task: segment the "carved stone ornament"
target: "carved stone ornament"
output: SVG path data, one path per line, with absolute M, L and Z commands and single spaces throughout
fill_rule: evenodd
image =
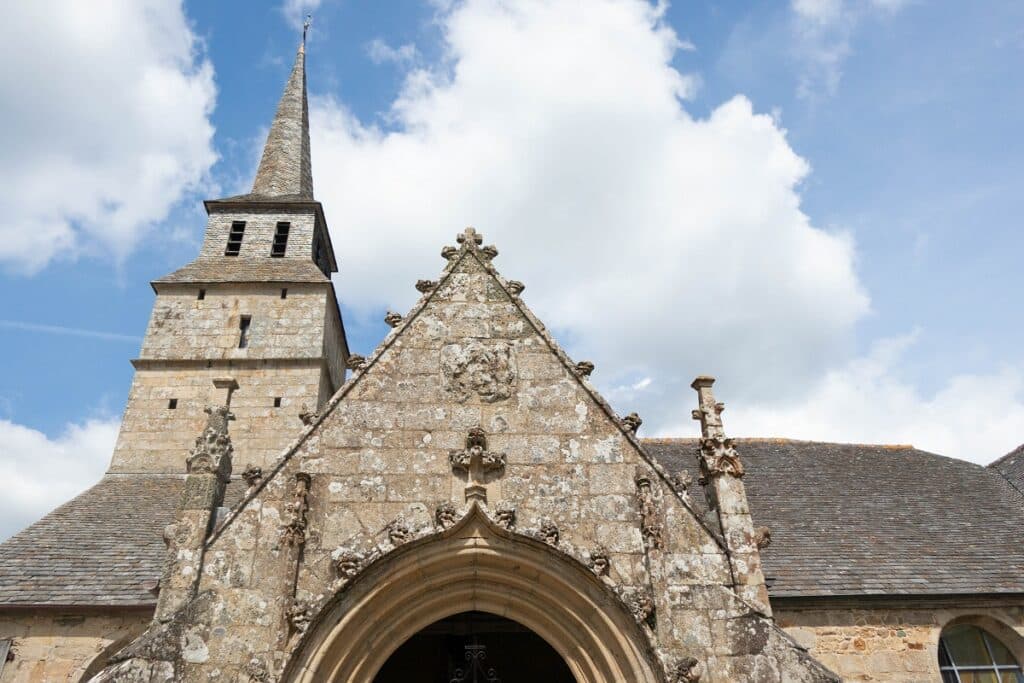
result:
M 688 471 L 684 470 L 680 470 L 671 477 L 671 482 L 673 486 L 677 491 L 685 493 L 690 485 L 692 484 L 692 477 Z
M 586 361 L 580 361 L 575 365 L 575 370 L 578 375 L 582 377 L 589 377 L 595 368 L 594 362 Z
M 480 248 L 480 253 L 484 256 L 487 261 L 491 260 L 497 256 L 499 252 L 497 248 L 493 245 L 488 245 Z
M 488 451 L 486 436 L 482 429 L 474 426 L 468 433 L 465 448 L 460 450 L 453 450 L 449 452 L 449 461 L 454 473 L 464 473 L 467 477 L 467 484 L 465 488 L 466 501 L 476 500 L 482 503 L 486 503 L 487 497 L 486 490 L 487 476 L 493 473 L 502 473 L 505 468 L 507 459 L 505 453 Z
M 539 534 L 542 540 L 551 545 L 556 545 L 559 543 L 560 535 L 557 525 L 550 519 L 543 519 L 539 529 Z
M 318 412 L 310 410 L 306 404 L 304 403 L 298 416 L 303 425 L 308 426 L 317 420 L 319 416 Z
M 501 501 L 498 505 L 495 511 L 495 521 L 498 525 L 507 530 L 513 530 L 516 525 L 516 506 L 510 501 Z
M 438 283 L 436 281 L 424 279 L 421 279 L 416 281 L 415 287 L 418 291 L 422 293 L 426 293 L 431 291 L 436 288 Z
M 458 402 L 465 402 L 472 396 L 477 396 L 487 404 L 509 399 L 512 395 L 517 375 L 516 361 L 512 346 L 506 342 L 483 342 L 474 340 L 463 344 L 449 344 L 441 350 L 441 367 L 447 392 Z
M 721 437 L 713 436 L 701 438 L 701 471 L 705 478 L 726 475 L 742 478 L 746 472 L 734 447 L 732 439 Z
M 685 657 L 677 659 L 670 669 L 668 678 L 671 683 L 697 683 L 701 678 L 702 673 L 700 664 L 698 660 L 692 657 Z
M 246 482 L 247 486 L 251 488 L 260 482 L 263 478 L 263 469 L 250 463 L 241 474 L 242 479 Z
M 474 227 L 467 227 L 463 232 L 458 235 L 456 239 L 458 244 L 463 244 L 468 240 L 478 246 L 482 244 L 483 240 L 483 236 L 476 231 Z
M 365 559 L 363 554 L 353 550 L 343 549 L 332 562 L 338 577 L 347 580 L 354 578 L 360 570 Z
M 514 296 L 518 296 L 525 290 L 525 286 L 522 282 L 515 280 L 508 280 L 507 285 L 509 290 Z
M 392 311 L 388 311 L 384 319 L 385 323 L 391 327 L 394 328 L 401 324 L 403 317 L 401 314 Z
M 608 576 L 610 567 L 610 555 L 606 548 L 599 546 L 590 553 L 590 566 L 593 572 L 598 576 Z
M 346 363 L 346 367 L 351 370 L 356 371 L 363 369 L 366 362 L 366 358 L 359 354 L 351 353 L 347 358 Z
M 637 413 L 633 412 L 621 419 L 625 427 L 631 432 L 635 434 L 637 432 L 643 421 Z
M 763 549 L 767 547 L 771 544 L 771 530 L 766 526 L 759 526 L 754 530 L 753 541 L 758 549 Z
M 400 516 L 388 524 L 387 529 L 388 537 L 392 545 L 397 546 L 407 542 L 412 539 L 412 532 L 404 518 Z
M 641 589 L 636 589 L 632 594 L 628 602 L 629 608 L 637 622 L 641 624 L 645 624 L 653 628 L 655 623 L 655 604 L 651 595 L 647 590 Z
M 267 667 L 261 659 L 254 657 L 243 667 L 243 673 L 248 676 L 249 683 L 266 683 L 270 679 Z
M 312 619 L 312 611 L 310 606 L 305 600 L 295 600 L 290 606 L 287 611 L 287 617 L 290 625 L 293 630 L 299 633 L 305 633 Z
M 284 543 L 291 546 L 302 546 L 306 541 L 306 516 L 308 509 L 307 499 L 311 478 L 307 473 L 297 473 L 292 496 L 292 500 L 285 505 L 285 509 L 288 514 L 289 519 L 281 529 L 281 538 Z
M 442 248 L 441 255 L 443 258 L 450 261 L 458 254 L 458 248 L 450 246 L 446 246 Z
M 228 421 L 235 418 L 226 405 L 204 408 L 208 416 L 207 424 L 202 433 L 197 439 L 186 461 L 187 472 L 216 474 L 226 483 L 230 477 L 233 448 L 228 432 Z
M 444 501 L 439 503 L 435 510 L 435 522 L 438 527 L 445 529 L 454 525 L 458 517 L 458 511 L 455 505 L 450 501 Z
M 663 529 L 654 497 L 654 493 L 650 477 L 642 470 L 638 469 L 634 478 L 636 486 L 636 496 L 641 518 L 641 530 L 647 549 L 662 549 L 664 542 Z

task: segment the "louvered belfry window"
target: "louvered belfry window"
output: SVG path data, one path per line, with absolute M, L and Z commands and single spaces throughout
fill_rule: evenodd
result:
M 290 229 L 290 222 L 278 222 L 276 228 L 271 251 L 271 256 L 280 258 L 285 256 L 287 246 L 287 242 Z
M 244 221 L 234 221 L 231 226 L 225 251 L 225 256 L 238 256 L 240 251 L 246 224 Z

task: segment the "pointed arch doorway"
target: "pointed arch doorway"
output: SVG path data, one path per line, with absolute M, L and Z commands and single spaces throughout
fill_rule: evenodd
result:
M 460 521 L 447 530 L 405 544 L 367 567 L 319 612 L 285 670 L 282 680 L 299 683 L 372 683 L 400 648 L 440 621 L 448 629 L 453 622 L 445 620 L 467 613 L 485 613 L 516 624 L 555 652 L 576 683 L 656 683 L 662 679 L 657 658 L 636 621 L 614 593 L 584 565 L 541 541 L 495 525 L 475 503 Z M 502 675 L 494 668 L 502 683 L 512 683 L 518 679 Z M 517 680 L 550 680 L 545 676 Z M 417 676 L 406 681 L 431 681 Z M 533 640 L 534 652 L 543 651 Z
M 576 683 L 568 666 L 557 651 L 531 630 L 509 619 L 483 612 L 470 611 L 456 614 L 431 624 L 398 647 L 374 678 L 374 683 L 407 683 L 414 680 L 423 683 L 514 683 L 518 681 L 543 681 L 547 683 Z

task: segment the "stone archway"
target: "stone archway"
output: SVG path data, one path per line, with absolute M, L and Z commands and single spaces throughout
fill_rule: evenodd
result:
M 411 637 L 437 621 L 463 612 L 482 612 L 510 619 L 538 635 L 560 655 L 578 683 L 657 683 L 663 679 L 648 641 L 634 619 L 610 589 L 579 563 L 542 542 L 496 527 L 475 504 L 459 523 L 441 534 L 412 542 L 373 564 L 321 611 L 287 668 L 283 680 L 305 683 L 322 682 L 370 683 L 394 651 Z

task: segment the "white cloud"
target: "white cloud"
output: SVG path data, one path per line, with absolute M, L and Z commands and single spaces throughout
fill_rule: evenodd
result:
M 89 420 L 82 424 L 69 424 L 58 438 L 51 439 L 41 432 L 6 420 L 0 420 L 0 467 L 4 473 L 0 506 L 0 541 L 40 518 L 55 507 L 65 502 L 98 480 L 108 465 L 117 435 L 119 422 L 115 420 Z
M 705 119 L 693 119 L 681 105 L 693 79 L 670 66 L 680 41 L 652 5 L 634 0 L 594 0 L 582 14 L 574 0 L 476 0 L 458 4 L 439 18 L 447 44 L 441 67 L 412 69 L 390 113 L 392 130 L 364 126 L 334 99 L 315 99 L 312 108 L 314 176 L 342 257 L 340 296 L 361 311 L 409 307 L 417 278 L 435 275 L 442 265 L 436 252 L 464 226 L 472 223 L 503 251 L 497 263 L 504 273 L 527 284 L 526 299 L 579 357 L 597 362 L 596 379 L 608 386 L 629 385 L 643 377 L 653 377 L 640 406 L 621 405 L 623 412 L 641 407 L 652 426 L 676 416 L 693 374 L 715 372 L 750 395 L 764 397 L 815 378 L 839 355 L 869 304 L 853 270 L 854 249 L 848 237 L 816 229 L 800 209 L 799 185 L 809 170 L 770 115 L 757 113 L 743 96 L 724 102 Z
M 416 47 L 412 44 L 404 44 L 396 48 L 389 45 L 381 39 L 374 39 L 368 44 L 366 49 L 368 55 L 373 62 L 377 64 L 386 63 L 393 63 L 403 65 L 411 64 L 416 61 L 418 54 Z
M 812 98 L 820 94 L 835 95 L 841 80 L 844 62 L 852 53 L 851 42 L 855 33 L 865 19 L 874 15 L 893 15 L 910 4 L 910 0 L 791 0 L 790 4 L 793 20 L 793 29 L 795 40 L 793 48 L 801 65 L 798 93 L 801 97 Z
M 987 375 L 960 375 L 952 377 L 934 395 L 926 396 L 910 384 L 898 378 L 899 362 L 911 349 L 916 340 L 914 335 L 878 342 L 870 354 L 826 374 L 806 396 L 797 401 L 777 406 L 738 403 L 727 411 L 727 430 L 733 435 L 766 436 L 777 435 L 815 440 L 883 443 L 910 443 L 925 450 L 986 464 L 1024 442 L 1024 376 L 1019 369 L 1007 367 Z
M 83 249 L 108 251 L 119 257 L 131 250 L 147 227 L 161 220 L 181 197 L 200 183 L 215 159 L 209 117 L 215 98 L 212 67 L 197 55 L 197 45 L 178 0 L 123 0 L 96 4 L 64 0 L 55 3 L 15 2 L 5 8 L 0 45 L 0 118 L 4 123 L 4 143 L 0 152 L 0 205 L 5 209 L 0 229 L 0 264 L 18 272 L 36 272 L 57 255 L 71 256 Z

